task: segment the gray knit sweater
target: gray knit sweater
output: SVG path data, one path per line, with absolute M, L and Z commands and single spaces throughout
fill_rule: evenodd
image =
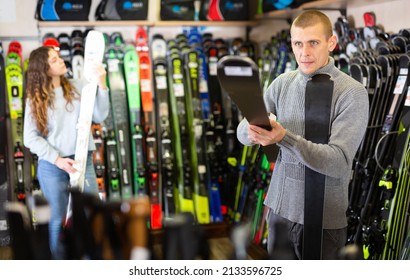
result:
M 353 159 L 364 135 L 368 121 L 368 96 L 364 86 L 334 66 L 334 60 L 330 56 L 328 64 L 309 76 L 297 70 L 283 74 L 275 79 L 264 94 L 265 103 L 268 111 L 274 113 L 281 124 L 287 131 L 282 141 L 278 144 L 280 151 L 273 173 L 269 189 L 264 203 L 275 213 L 293 222 L 303 224 L 304 218 L 304 182 L 305 166 L 326 175 L 324 215 L 323 225 L 324 229 L 336 229 L 347 226 L 346 212 L 348 204 L 348 187 Z M 331 112 L 331 134 L 327 145 L 313 143 L 304 138 L 304 117 L 305 113 L 304 96 L 307 81 L 314 75 L 320 73 L 329 74 L 334 82 L 334 88 Z M 245 118 L 237 127 L 237 136 L 240 142 L 245 145 L 252 145 L 248 139 L 248 123 Z

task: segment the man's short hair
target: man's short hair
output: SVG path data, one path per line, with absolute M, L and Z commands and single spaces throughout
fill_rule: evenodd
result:
M 323 25 L 324 27 L 326 37 L 327 37 L 328 40 L 333 34 L 332 24 L 328 16 L 321 12 L 316 10 L 306 10 L 296 17 L 293 22 L 291 28 L 291 30 L 293 26 L 303 28 L 305 28 L 319 23 Z

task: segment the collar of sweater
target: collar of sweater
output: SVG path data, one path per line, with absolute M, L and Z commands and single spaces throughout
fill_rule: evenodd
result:
M 334 62 L 335 64 L 333 57 L 329 56 L 329 60 L 327 64 L 314 72 L 309 74 L 306 74 L 301 71 L 298 69 L 299 72 L 305 82 L 306 82 L 311 79 L 314 75 L 321 74 L 326 74 L 330 75 L 331 79 L 333 78 L 333 75 L 335 67 Z

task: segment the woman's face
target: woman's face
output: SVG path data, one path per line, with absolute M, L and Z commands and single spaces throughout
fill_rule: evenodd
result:
M 63 75 L 67 72 L 67 69 L 65 64 L 64 61 L 55 50 L 51 49 L 50 49 L 48 53 L 48 62 L 49 66 L 48 75 L 52 77 L 59 77 Z

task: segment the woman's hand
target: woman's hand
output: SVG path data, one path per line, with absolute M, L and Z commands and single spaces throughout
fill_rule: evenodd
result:
M 77 171 L 73 166 L 75 163 L 75 161 L 74 160 L 70 158 L 66 158 L 58 157 L 56 161 L 55 160 L 55 165 L 59 168 L 67 172 L 68 173 L 73 173 Z
M 106 75 L 107 73 L 105 69 L 103 64 L 101 63 L 97 63 L 95 69 L 95 75 L 97 78 L 98 87 L 103 90 L 105 90 L 107 89 L 106 80 Z

